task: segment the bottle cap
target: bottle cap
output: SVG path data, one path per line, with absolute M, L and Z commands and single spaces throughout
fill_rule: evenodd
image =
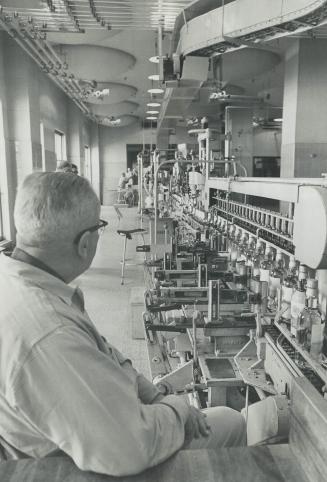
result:
M 307 277 L 307 268 L 306 266 L 301 264 L 299 268 L 299 277 L 300 281 L 302 279 L 306 279 Z
M 318 280 L 313 278 L 309 278 L 311 279 L 307 279 L 307 288 L 314 289 L 318 289 Z
M 292 268 L 296 267 L 296 260 L 294 256 L 291 256 L 289 260 L 289 269 L 294 269 Z

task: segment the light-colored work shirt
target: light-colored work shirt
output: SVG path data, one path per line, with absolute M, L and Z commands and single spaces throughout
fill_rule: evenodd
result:
M 81 469 L 115 475 L 133 474 L 160 463 L 180 448 L 184 442 L 184 427 L 188 414 L 188 407 L 184 400 L 171 394 L 159 401 L 157 388 L 133 368 L 131 362 L 101 337 L 85 311 L 83 296 L 79 288 L 73 288 L 54 276 L 30 264 L 0 255 L 0 440 L 14 448 L 16 452 L 37 458 L 55 454 L 58 450 L 67 453 Z M 108 306 L 108 322 L 115 323 L 110 318 L 110 306 Z

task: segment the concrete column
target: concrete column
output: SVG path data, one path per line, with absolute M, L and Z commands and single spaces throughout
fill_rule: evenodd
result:
M 156 145 L 157 149 L 168 149 L 169 145 L 169 131 L 167 130 L 159 132 L 161 133 L 157 136 L 156 141 Z
M 292 41 L 285 54 L 285 72 L 281 161 L 281 177 L 320 177 L 322 172 L 327 172 L 327 98 L 326 94 L 327 76 L 327 64 L 326 59 L 327 39 L 301 39 Z
M 91 126 L 91 141 L 90 145 L 91 153 L 91 159 L 92 181 L 92 186 L 100 199 L 100 167 L 99 144 L 99 128 L 97 123 L 93 122 Z
M 77 165 L 81 175 L 84 175 L 84 163 L 85 159 L 84 157 L 83 124 L 83 119 L 77 106 L 70 101 L 68 108 L 68 118 L 67 153 L 67 160 Z
M 33 171 L 42 169 L 42 161 L 40 137 L 40 120 L 39 87 L 38 71 L 35 64 L 14 41 L 9 36 L 5 35 L 3 40 L 6 55 L 4 57 L 7 109 L 8 134 L 9 152 L 11 167 L 15 174 L 18 184 L 22 181 L 26 175 Z
M 253 107 L 234 106 L 226 107 L 225 114 L 226 134 L 229 135 L 229 152 L 224 152 L 228 157 L 235 156 L 236 160 L 241 162 L 243 164 L 247 171 L 248 176 L 251 176 L 253 171 L 253 152 L 254 148 L 253 117 Z M 241 170 L 239 174 L 244 175 Z
M 16 173 L 10 158 L 10 148 L 8 124 L 8 119 L 6 89 L 5 65 L 4 60 L 5 46 L 4 46 L 6 34 L 0 32 L 0 197 L 1 229 L 3 238 L 9 240 L 14 240 L 15 236 L 15 231 L 13 217 L 13 212 L 17 181 L 16 180 Z

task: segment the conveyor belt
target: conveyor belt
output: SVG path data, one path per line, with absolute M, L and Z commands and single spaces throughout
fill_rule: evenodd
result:
M 304 377 L 306 377 L 315 388 L 322 394 L 322 389 L 325 384 L 324 380 L 316 373 L 313 367 L 309 366 L 309 364 L 287 339 L 282 335 L 278 328 L 274 324 L 269 326 L 265 327 L 266 338 L 270 340 L 278 349 L 282 349 L 285 356 L 291 360 L 297 367 Z

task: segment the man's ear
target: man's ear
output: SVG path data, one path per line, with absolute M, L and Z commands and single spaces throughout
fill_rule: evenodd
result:
M 89 252 L 89 246 L 91 233 L 90 231 L 86 231 L 80 238 L 76 248 L 77 248 L 77 252 L 80 258 L 84 260 L 88 258 Z

